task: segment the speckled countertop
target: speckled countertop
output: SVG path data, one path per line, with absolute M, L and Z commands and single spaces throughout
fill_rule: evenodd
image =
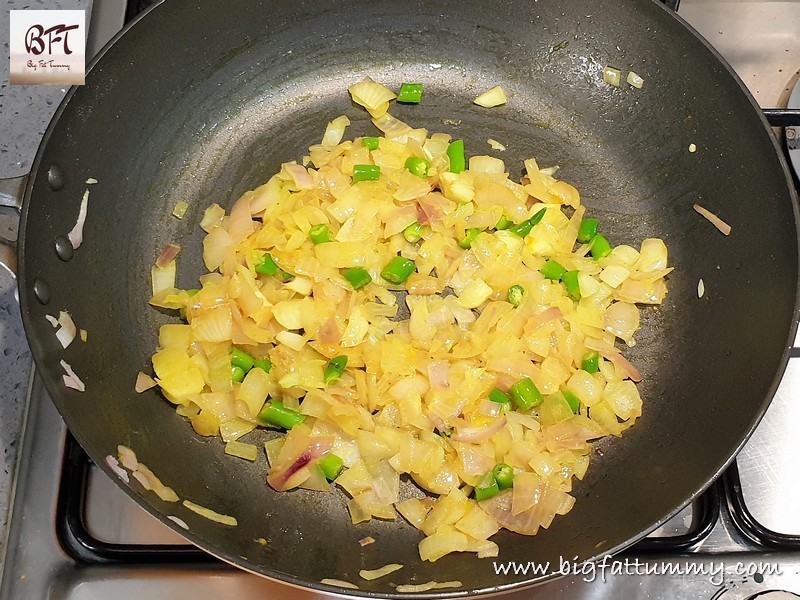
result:
M 0 38 L 3 44 L 3 51 L 0 55 L 0 178 L 17 177 L 28 173 L 39 143 L 50 119 L 67 90 L 65 86 L 41 85 L 9 86 L 9 10 L 30 9 L 88 9 L 91 5 L 90 0 L 1 0 L 0 5 Z M 0 447 L 2 451 L 3 468 L 0 472 L 0 545 L 4 540 L 8 503 L 13 477 L 17 445 L 26 403 L 26 396 L 31 368 L 31 358 L 21 322 L 15 281 L 4 269 L 0 269 Z M 0 235 L 9 239 L 16 239 L 17 220 L 10 210 L 0 208 Z

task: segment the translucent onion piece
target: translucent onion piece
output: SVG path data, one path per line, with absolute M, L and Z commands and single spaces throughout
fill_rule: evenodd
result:
M 180 246 L 175 244 L 167 244 L 162 250 L 156 260 L 155 265 L 159 268 L 163 268 L 174 259 L 176 258 L 180 251 Z
M 421 584 L 402 584 L 397 586 L 396 590 L 401 593 L 412 593 L 429 591 L 435 589 L 439 589 L 458 588 L 463 586 L 462 582 L 455 580 L 457 581 L 438 582 L 432 581 Z
M 235 517 L 222 514 L 187 500 L 183 500 L 183 505 L 190 510 L 212 521 L 230 526 L 237 526 L 238 523 Z
M 72 230 L 68 233 L 68 238 L 74 250 L 77 250 L 83 242 L 83 230 L 85 222 L 87 216 L 88 206 L 89 190 L 87 189 L 84 193 L 82 198 L 76 223 Z
M 330 578 L 327 578 L 320 580 L 320 583 L 339 587 L 349 589 L 359 589 L 358 586 L 349 582 L 337 579 Z
M 140 371 L 137 374 L 135 386 L 135 390 L 137 393 L 141 393 L 156 386 L 157 384 L 155 380 L 150 376 Z
M 474 101 L 474 103 L 480 106 L 488 108 L 495 107 L 506 103 L 507 99 L 506 95 L 502 87 L 496 86 L 478 96 Z
M 376 82 L 367 76 L 364 80 L 350 86 L 348 90 L 354 102 L 362 106 L 367 109 L 371 116 L 377 118 L 384 114 L 388 109 L 390 101 L 396 98 L 396 95 L 386 87 Z
M 71 317 L 66 311 L 60 311 L 58 321 L 57 321 L 60 327 L 56 332 L 56 336 L 63 348 L 67 348 L 76 337 L 77 330 L 76 326 Z
M 698 204 L 693 204 L 694 210 L 704 217 L 716 227 L 719 231 L 725 235 L 729 235 L 731 232 L 731 226 L 714 214 Z
M 60 364 L 66 373 L 63 377 L 63 381 L 66 386 L 80 392 L 85 392 L 85 385 L 83 382 L 72 369 L 70 365 L 65 361 L 61 359 Z
M 403 565 L 399 564 L 388 564 L 378 569 L 370 570 L 359 570 L 359 576 L 368 581 L 374 580 L 385 576 L 398 570 L 403 568 Z
M 111 455 L 107 455 L 105 461 L 108 467 L 122 480 L 126 483 L 129 483 L 129 476 L 127 472 L 122 468 L 121 468 L 117 459 Z

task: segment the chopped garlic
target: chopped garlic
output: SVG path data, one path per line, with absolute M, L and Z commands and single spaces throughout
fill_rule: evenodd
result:
M 694 153 L 697 151 L 697 147 L 696 144 L 692 143 L 691 143 L 688 148 L 688 149 L 690 153 Z
M 495 150 L 501 151 L 505 151 L 506 147 L 501 143 L 495 139 L 489 138 L 487 141 L 491 148 Z
M 703 279 L 701 278 L 698 283 L 697 290 L 698 298 L 702 298 L 704 296 L 705 288 Z

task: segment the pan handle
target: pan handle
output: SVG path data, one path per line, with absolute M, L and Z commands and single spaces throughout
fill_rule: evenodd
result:
M 28 176 L 28 175 L 5 179 L 0 179 L 0 207 L 10 208 L 16 213 L 17 219 L 19 219 L 24 191 Z M 5 268 L 15 279 L 17 268 L 17 242 L 7 239 L 0 235 L 0 267 Z

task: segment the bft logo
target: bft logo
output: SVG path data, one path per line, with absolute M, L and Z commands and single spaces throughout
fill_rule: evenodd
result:
M 59 24 L 45 30 L 42 25 L 37 24 L 30 27 L 26 33 L 25 38 L 25 47 L 27 52 L 38 56 L 44 53 L 46 49 L 48 55 L 53 55 L 53 45 L 56 44 L 56 51 L 58 51 L 58 43 L 61 43 L 61 50 L 65 56 L 73 53 L 68 44 L 68 37 L 70 30 L 80 29 L 78 24 L 73 25 Z
M 11 10 L 10 15 L 10 84 L 53 84 L 62 85 L 83 84 L 85 80 L 85 41 L 86 37 L 85 10 Z

